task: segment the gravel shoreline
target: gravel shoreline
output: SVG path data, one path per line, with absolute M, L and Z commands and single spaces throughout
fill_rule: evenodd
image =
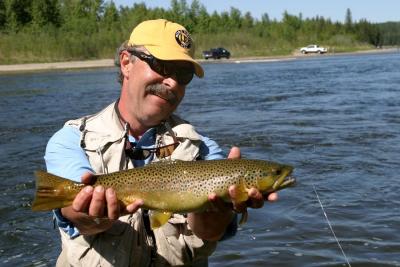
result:
M 114 61 L 111 59 L 102 59 L 98 60 L 76 61 L 64 62 L 42 63 L 19 64 L 7 65 L 0 65 L 0 74 L 4 73 L 27 72 L 36 71 L 51 70 L 68 69 L 91 68 L 111 67 L 114 66 Z
M 100 59 L 98 60 L 76 61 L 64 62 L 42 63 L 19 64 L 7 65 L 0 65 L 0 74 L 26 72 L 50 70 L 75 69 L 88 68 L 99 68 L 114 67 L 114 59 Z M 256 62 L 268 62 L 289 60 L 293 60 L 301 58 L 319 56 L 349 55 L 357 55 L 379 53 L 387 53 L 400 52 L 398 48 L 388 48 L 386 49 L 378 49 L 355 52 L 347 53 L 328 53 L 323 55 L 313 54 L 301 55 L 303 54 L 298 54 L 283 56 L 259 57 L 250 57 L 236 58 L 217 60 L 207 60 L 201 59 L 197 61 L 204 63 L 233 63 Z

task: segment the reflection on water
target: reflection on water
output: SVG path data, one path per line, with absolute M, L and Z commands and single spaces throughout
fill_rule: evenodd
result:
M 233 145 L 241 146 L 243 157 L 273 160 L 294 165 L 298 183 L 296 187 L 279 192 L 280 200 L 276 203 L 266 203 L 262 210 L 251 210 L 248 223 L 241 227 L 236 237 L 220 244 L 210 261 L 211 266 L 241 265 L 248 266 L 345 266 L 344 258 L 328 226 L 313 189 L 315 185 L 336 234 L 352 266 L 400 266 L 399 252 L 400 248 L 400 205 L 398 176 L 400 132 L 400 75 L 400 54 L 322 57 L 283 62 L 228 64 L 204 64 L 206 79 L 195 79 L 188 89 L 185 98 L 178 112 L 191 122 L 203 133 L 215 139 L 227 151 Z M 64 71 L 0 76 L 0 168 L 2 195 L 0 206 L 0 266 L 53 266 L 60 249 L 59 234 L 53 227 L 50 213 L 32 213 L 29 208 L 34 188 L 33 170 L 44 168 L 43 155 L 47 140 L 67 120 L 97 111 L 117 97 L 119 92 L 114 69 Z

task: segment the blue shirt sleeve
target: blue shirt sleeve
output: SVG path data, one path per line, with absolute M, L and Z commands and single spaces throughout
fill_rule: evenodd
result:
M 46 148 L 45 159 L 47 171 L 51 173 L 77 182 L 81 182 L 81 176 L 86 172 L 93 172 L 84 150 L 80 146 L 80 131 L 73 127 L 65 126 L 54 134 L 49 141 Z
M 51 173 L 77 182 L 81 182 L 81 176 L 86 172 L 93 172 L 89 162 L 83 150 L 80 146 L 80 131 L 77 129 L 66 125 L 52 136 L 47 145 L 45 155 L 45 159 L 47 171 Z M 62 216 L 60 209 L 53 210 L 55 220 L 58 226 L 72 238 L 79 236 L 79 230 L 68 220 Z
M 226 156 L 223 152 L 222 150 L 215 141 L 207 137 L 200 135 L 202 141 L 199 148 L 200 157 L 205 160 L 211 160 L 222 159 L 226 158 Z

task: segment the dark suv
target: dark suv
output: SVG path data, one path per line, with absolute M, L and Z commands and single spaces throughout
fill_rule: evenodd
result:
M 205 51 L 202 52 L 203 56 L 206 60 L 210 58 L 217 59 L 219 59 L 224 57 L 228 59 L 230 58 L 230 52 L 227 50 L 221 47 L 219 48 L 213 48 L 209 50 Z

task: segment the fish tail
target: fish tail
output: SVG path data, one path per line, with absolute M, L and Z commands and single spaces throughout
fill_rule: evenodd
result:
M 69 180 L 49 173 L 44 171 L 35 171 L 36 181 L 36 195 L 34 200 L 32 204 L 32 211 L 46 211 L 71 205 L 74 198 L 79 191 L 80 190 L 74 190 L 76 184 Z

